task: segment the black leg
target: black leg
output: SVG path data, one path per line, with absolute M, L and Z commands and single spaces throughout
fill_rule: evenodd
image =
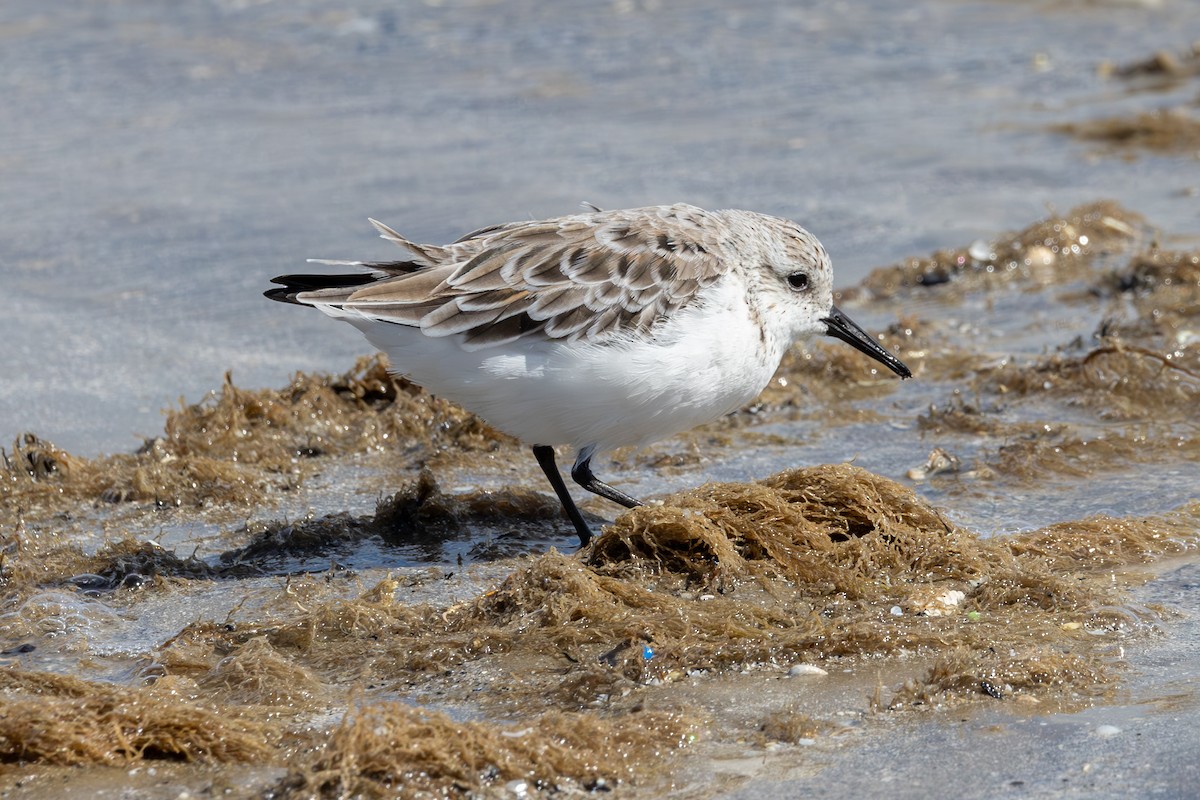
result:
M 592 537 L 592 533 L 570 495 L 555 462 L 554 448 L 544 445 L 533 445 L 532 450 L 534 455 L 553 488 L 565 511 L 575 527 L 580 540 L 581 547 L 586 546 Z
M 592 472 L 590 466 L 590 453 L 588 457 L 576 463 L 572 470 L 571 474 L 574 481 L 587 490 L 628 508 L 633 508 L 644 505 L 642 502 L 622 492 L 599 480 Z

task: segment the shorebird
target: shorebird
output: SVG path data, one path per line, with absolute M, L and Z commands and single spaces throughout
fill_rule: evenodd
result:
M 584 489 L 631 509 L 642 502 L 596 478 L 590 465 L 597 453 L 621 446 L 641 446 L 719 417 L 753 400 L 770 381 L 786 351 L 800 339 L 821 334 L 841 339 L 906 379 L 912 372 L 833 304 L 831 260 L 817 238 L 792 221 L 743 210 L 708 211 L 687 204 L 583 213 L 545 220 L 514 222 L 479 229 L 445 246 L 414 243 L 378 221 L 370 220 L 383 238 L 405 248 L 408 257 L 388 262 L 315 260 L 318 264 L 359 267 L 358 273 L 286 275 L 273 279 L 267 298 L 316 308 L 359 329 L 373 345 L 386 353 L 392 369 L 532 446 L 532 451 L 585 547 L 593 535 L 573 500 L 555 462 L 555 445 L 570 445 L 576 454 L 570 477 Z

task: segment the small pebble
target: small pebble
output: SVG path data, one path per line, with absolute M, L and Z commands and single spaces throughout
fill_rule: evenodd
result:
M 1118 735 L 1122 732 L 1119 727 L 1109 724 L 1105 724 L 1097 727 L 1095 730 L 1096 735 L 1102 738 L 1109 738 Z
M 788 672 L 788 677 L 793 677 L 810 675 L 817 676 L 824 676 L 828 674 L 827 671 L 813 664 L 802 663 L 793 665 Z
M 990 245 L 986 242 L 982 240 L 977 240 L 968 248 L 968 254 L 976 261 L 984 262 L 985 261 L 991 261 L 996 258 L 996 254 Z
M 890 608 L 890 614 L 894 616 L 903 616 L 903 609 L 897 605 Z

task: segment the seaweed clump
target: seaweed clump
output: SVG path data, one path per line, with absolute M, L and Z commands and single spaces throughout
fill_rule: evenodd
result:
M 904 486 L 856 467 L 840 465 L 786 471 L 754 484 L 710 484 L 625 513 L 599 537 L 585 559 L 550 552 L 532 559 L 490 590 L 444 608 L 400 602 L 401 581 L 389 577 L 356 596 L 330 597 L 328 580 L 306 579 L 284 585 L 276 601 L 223 623 L 195 622 L 164 643 L 140 670 L 148 685 L 127 688 L 9 669 L 0 724 L 0 760 L 27 763 L 115 764 L 154 758 L 277 764 L 287 771 L 273 791 L 289 797 L 377 796 L 487 793 L 514 781 L 543 792 L 649 783 L 691 737 L 747 736 L 787 742 L 822 734 L 829 723 L 788 709 L 752 722 L 749 731 L 726 731 L 672 698 L 671 685 L 703 676 L 834 660 L 843 671 L 868 664 L 875 675 L 882 656 L 917 660 L 919 676 L 892 686 L 877 706 L 899 709 L 1014 700 L 1078 707 L 1110 692 L 1120 665 L 1098 654 L 1155 624 L 1153 612 L 1125 606 L 1112 571 L 1196 546 L 1200 506 L 1151 518 L 1093 518 L 1010 537 L 982 538 L 951 521 Z M 474 722 L 392 701 L 398 693 L 448 709 L 467 708 Z M 310 715 L 348 703 L 340 724 L 313 731 Z
M 312 463 L 326 456 L 395 450 L 418 464 L 447 449 L 457 453 L 488 452 L 512 441 L 473 415 L 388 372 L 381 356 L 360 359 L 352 369 L 339 376 L 298 374 L 284 389 L 252 391 L 236 387 L 228 374 L 221 390 L 194 404 L 184 404 L 168 413 L 163 436 L 149 440 L 135 453 L 88 459 L 73 456 L 30 433 L 19 436 L 5 456 L 0 476 L 0 522 L 40 519 L 83 502 L 151 504 L 155 507 L 244 507 L 280 491 L 290 491 L 317 468 Z
M 263 762 L 272 758 L 279 740 L 274 726 L 225 714 L 169 695 L 113 686 L 74 678 L 8 669 L 0 671 L 0 689 L 3 693 L 3 709 L 0 713 L 0 762 L 37 763 L 66 766 L 97 765 L 123 765 L 144 760 L 208 761 L 230 763 Z
M 1095 574 L 1091 561 L 1067 567 L 1075 550 L 1098 548 L 1118 560 L 1181 550 L 1195 537 L 1186 520 L 1161 518 L 1096 523 L 1053 535 L 984 539 L 950 522 L 903 486 L 851 466 L 786 471 L 759 484 L 716 484 L 670 496 L 662 507 L 641 507 L 621 516 L 597 541 L 587 564 L 550 552 L 512 575 L 493 591 L 439 613 L 402 613 L 374 606 L 369 627 L 347 628 L 330 608 L 274 635 L 279 646 L 297 645 L 324 664 L 343 657 L 361 678 L 443 671 L 479 658 L 516 659 L 527 674 L 531 658 L 542 661 L 545 672 L 567 672 L 553 702 L 533 680 L 526 701 L 530 708 L 564 703 L 582 709 L 646 681 L 670 681 L 694 672 L 813 659 L 939 651 L 951 640 L 975 654 L 1011 653 L 1010 662 L 1090 653 L 1095 637 L 1063 634 L 1092 624 L 1114 600 L 1108 574 Z M 1100 670 L 1073 688 L 1082 691 L 1105 685 L 1110 673 Z
M 1000 236 L 990 242 L 978 242 L 968 247 L 939 251 L 926 258 L 914 258 L 897 265 L 877 269 L 870 273 L 855 290 L 844 293 L 848 298 L 864 294 L 869 298 L 884 299 L 917 287 L 938 287 L 949 283 L 959 292 L 993 289 L 1007 285 L 1052 285 L 1075 279 L 1084 274 L 1097 254 L 1123 246 L 1136 237 L 1145 222 L 1140 216 L 1111 201 L 1100 201 L 1079 206 L 1061 215 L 1056 215 L 1035 223 L 1020 231 Z
M 1189 47 L 1178 53 L 1167 50 L 1160 50 L 1145 58 L 1125 64 L 1117 65 L 1109 63 L 1101 65 L 1100 70 L 1101 75 L 1114 77 L 1128 81 L 1146 82 L 1149 88 L 1157 88 L 1200 76 L 1200 41 L 1196 41 Z
M 397 703 L 384 703 L 350 710 L 310 767 L 293 771 L 282 785 L 284 797 L 318 797 L 413 798 L 440 795 L 450 788 L 455 796 L 473 796 L 476 792 L 499 789 L 514 781 L 521 783 L 521 795 L 531 790 L 551 793 L 572 790 L 607 790 L 618 782 L 639 783 L 639 766 L 685 744 L 689 726 L 683 715 L 654 712 L 639 713 L 635 719 L 610 721 L 587 714 L 557 712 L 541 715 L 533 725 L 526 722 L 502 726 L 453 720 L 446 715 Z
M 1131 158 L 1139 149 L 1164 154 L 1190 154 L 1200 150 L 1200 120 L 1194 112 L 1195 102 L 1126 114 L 1051 125 L 1048 129 L 1080 140 L 1101 144 L 1101 153 Z M 1100 76 L 1122 80 L 1130 92 L 1157 92 L 1170 90 L 1200 76 L 1200 41 L 1179 52 L 1160 50 L 1145 58 L 1125 64 L 1102 63 L 1099 68 Z
M 1186 108 L 1174 107 L 1141 112 L 1131 116 L 1115 116 L 1077 122 L 1062 123 L 1052 126 L 1051 130 L 1085 141 L 1102 143 L 1111 149 L 1126 152 L 1133 149 L 1141 149 L 1163 153 L 1186 153 L 1200 149 L 1200 118 Z

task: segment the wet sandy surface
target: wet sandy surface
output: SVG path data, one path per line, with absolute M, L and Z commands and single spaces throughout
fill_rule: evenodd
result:
M 523 139 L 509 100 L 581 113 L 629 98 L 636 63 L 611 58 L 669 17 L 711 32 L 700 44 L 662 46 L 660 91 L 694 79 L 740 111 L 787 126 L 769 85 L 749 81 L 786 47 L 753 12 L 603 7 L 616 26 L 580 33 L 556 12 L 503 33 L 468 5 L 348 14 L 314 5 L 266 4 L 162 15 L 136 4 L 5 21 L 6 53 L 46 50 L 3 74 L 19 106 L 64 117 L 43 136 L 31 115 L 7 117 L 20 146 L 2 167 L 26 199 L 2 224 L 17 248 L 3 269 L 25 317 L 4 317 L 21 386 L 6 384 L 0 566 L 0 791 L 6 796 L 520 796 L 612 793 L 635 797 L 924 796 L 1184 796 L 1195 785 L 1200 431 L 1200 252 L 1187 187 L 1188 146 L 1164 148 L 1062 127 L 1187 105 L 1196 93 L 1191 54 L 1137 26 L 1188 10 L 923 4 L 894 22 L 918 40 L 844 50 L 845 87 L 887 88 L 880 64 L 924 64 L 923 91 L 961 92 L 965 116 L 939 122 L 978 132 L 982 109 L 1004 124 L 985 128 L 992 148 L 915 156 L 904 125 L 872 179 L 870 154 L 887 139 L 852 127 L 896 107 L 845 102 L 830 119 L 851 132 L 827 140 L 794 123 L 804 147 L 731 149 L 743 129 L 721 116 L 674 143 L 693 161 L 630 161 L 658 195 L 800 215 L 836 252 L 854 249 L 840 302 L 913 368 L 917 379 L 901 384 L 837 342 L 797 349 L 753 406 L 645 451 L 615 453 L 601 474 L 621 488 L 662 502 L 624 514 L 596 499 L 582 508 L 611 526 L 583 553 L 524 447 L 355 353 L 356 340 L 257 296 L 281 251 L 332 256 L 361 253 L 362 237 L 334 220 L 391 210 L 437 241 L 502 194 L 542 214 L 573 182 L 517 182 L 511 157 L 485 171 L 493 147 Z M 957 43 L 933 60 L 916 58 L 921 37 L 1000 21 L 1009 34 L 1073 25 L 1081 41 L 1120 28 L 1131 51 L 1112 62 L 1029 38 L 1030 59 L 998 96 L 976 80 L 998 58 Z M 654 101 L 640 98 L 614 116 L 624 132 L 596 145 L 547 151 L 620 206 L 632 188 L 596 177 L 662 121 Z M 447 58 L 403 74 L 407 93 L 355 93 L 377 65 L 419 46 Z M 113 180 L 65 195 L 46 165 L 108 153 Z M 140 447 L 113 447 L 154 396 L 137 383 L 184 395 Z M 836 49 L 861 40 L 852 18 L 773 18 Z M 42 222 L 104 197 L 88 214 L 88 247 L 54 245 Z M 910 178 L 914 168 L 945 197 L 896 205 L 867 190 Z M 797 209 L 780 164 L 805 164 L 830 201 Z M 712 55 L 751 34 L 781 49 L 729 56 L 737 80 L 724 78 Z M 494 137 L 459 128 L 437 139 L 422 127 L 448 115 L 490 120 Z M 265 119 L 280 130 L 318 128 L 276 148 L 248 146 Z M 146 289 L 147 253 L 167 260 L 172 290 Z M 329 374 L 274 372 L 300 347 Z M 529 54 L 582 59 L 578 75 L 556 72 Z M 334 133 L 347 135 L 320 165 L 303 156 Z M 735 154 L 708 173 L 693 169 L 705 149 Z M 197 172 L 178 147 L 239 173 Z M 162 70 L 121 93 L 149 58 Z M 417 170 L 400 143 L 427 142 Z M 209 236 L 162 210 L 187 208 Z M 1064 209 L 1018 212 L 1039 196 Z M 57 86 L 67 101 L 50 113 L 44 99 Z M 124 267 L 83 275 L 95 258 Z M 196 320 L 186 335 L 158 318 Z M 211 113 L 220 136 L 191 124 Z M 1007 158 L 1026 178 L 1000 179 Z M 126 303 L 158 310 L 142 322 Z M 396 198 L 401 177 L 417 194 Z

